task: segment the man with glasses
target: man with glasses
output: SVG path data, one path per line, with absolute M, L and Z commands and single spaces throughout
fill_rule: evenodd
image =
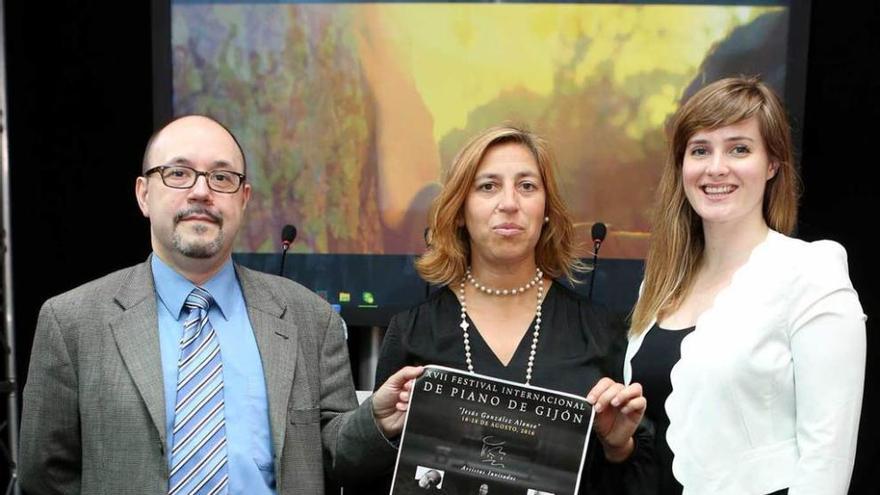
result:
M 153 254 L 146 262 L 109 275 L 47 301 L 40 313 L 24 395 L 21 433 L 20 482 L 28 493 L 205 493 L 324 493 L 324 474 L 344 480 L 382 473 L 394 462 L 394 449 L 386 439 L 400 434 L 407 383 L 421 371 L 410 367 L 393 376 L 365 403 L 357 407 L 340 319 L 323 300 L 290 280 L 252 271 L 234 264 L 230 254 L 252 191 L 242 150 L 232 134 L 218 122 L 203 116 L 186 116 L 169 123 L 149 140 L 136 186 L 137 204 L 150 223 Z

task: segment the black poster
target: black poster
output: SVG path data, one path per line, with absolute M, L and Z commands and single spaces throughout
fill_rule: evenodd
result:
M 416 382 L 411 396 L 391 491 L 391 495 L 441 493 L 452 495 L 573 495 L 577 493 L 593 416 L 592 407 L 582 397 L 437 366 L 429 366 Z

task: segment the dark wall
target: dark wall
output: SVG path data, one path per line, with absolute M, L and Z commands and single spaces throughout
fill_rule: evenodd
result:
M 152 130 L 150 16 L 149 3 L 126 5 L 126 9 L 76 1 L 46 2 L 5 2 L 9 152 L 12 228 L 13 290 L 20 384 L 23 384 L 36 317 L 43 300 L 98 276 L 146 258 L 149 251 L 148 223 L 141 216 L 134 199 L 134 181 L 140 171 L 143 148 Z
M 143 260 L 149 251 L 148 225 L 138 212 L 132 193 L 144 145 L 152 129 L 150 2 L 126 3 L 125 8 L 69 0 L 54 2 L 5 1 L 6 34 L 15 311 L 20 381 L 23 385 L 36 315 L 43 300 L 106 273 Z M 867 238 L 876 211 L 873 170 L 878 167 L 874 144 L 879 141 L 876 122 L 880 121 L 880 77 L 875 61 L 880 50 L 880 9 L 871 2 L 849 3 L 846 9 L 816 0 L 811 21 L 802 164 L 805 190 L 799 235 L 807 239 L 830 238 L 844 243 L 849 253 L 852 279 L 868 315 L 878 315 L 877 256 Z M 876 482 L 869 479 L 880 462 L 880 430 L 871 420 L 880 416 L 879 338 L 872 335 L 873 319 L 868 324 L 869 351 L 868 380 L 857 464 L 851 494 L 876 493 Z
M 876 62 L 880 53 L 880 7 L 877 2 L 848 2 L 845 9 L 839 2 L 814 1 L 809 50 L 802 170 L 805 192 L 798 235 L 809 240 L 828 238 L 841 242 L 848 251 L 850 275 L 868 318 L 867 326 L 868 350 L 867 376 L 858 450 L 851 490 L 853 494 L 874 494 L 880 491 L 876 472 L 880 465 L 880 428 L 877 424 L 880 411 L 880 337 L 872 333 L 880 328 L 880 268 L 875 244 L 868 239 L 877 232 L 878 195 L 875 180 L 878 161 L 873 155 L 880 140 L 878 125 L 880 121 L 880 71 Z

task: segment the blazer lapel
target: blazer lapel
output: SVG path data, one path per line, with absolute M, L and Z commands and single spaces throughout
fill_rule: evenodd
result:
M 236 265 L 236 271 L 239 279 L 260 355 L 267 387 L 271 427 L 276 463 L 281 457 L 287 418 L 287 409 L 293 381 L 297 352 L 297 327 L 291 320 L 283 320 L 287 309 L 286 304 L 275 297 L 264 288 L 265 280 L 259 280 L 248 270 Z
M 152 274 L 148 261 L 133 268 L 127 281 L 123 283 L 114 299 L 123 308 L 123 313 L 110 323 L 117 346 L 124 362 L 145 404 L 164 445 L 166 441 L 164 385 L 159 344 L 156 300 Z

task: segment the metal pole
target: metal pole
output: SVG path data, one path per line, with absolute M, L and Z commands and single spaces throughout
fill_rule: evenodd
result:
M 7 396 L 7 428 L 8 448 L 12 465 L 10 473 L 10 486 L 14 495 L 20 495 L 20 489 L 17 482 L 17 473 L 19 438 L 18 387 L 17 380 L 12 288 L 12 254 L 11 249 L 8 141 L 5 46 L 5 2 L 0 0 L 0 183 L 2 198 L 2 210 L 3 286 L 3 301 L 6 350 L 9 354 L 6 358 L 6 383 L 9 389 Z M 6 493 L 11 492 L 7 488 Z

